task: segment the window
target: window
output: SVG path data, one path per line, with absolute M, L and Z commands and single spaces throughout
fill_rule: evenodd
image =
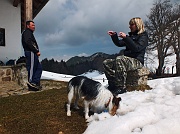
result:
M 5 46 L 5 29 L 4 28 L 0 28 L 0 46 Z

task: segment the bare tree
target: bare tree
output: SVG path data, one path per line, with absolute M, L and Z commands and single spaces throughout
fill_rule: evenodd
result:
M 150 14 L 146 17 L 148 17 L 148 19 L 145 23 L 145 25 L 149 34 L 149 45 L 147 51 L 148 52 L 157 51 L 157 55 L 153 55 L 157 57 L 158 57 L 158 63 L 157 74 L 160 75 L 162 74 L 164 68 L 165 58 L 174 54 L 173 48 L 172 45 L 173 44 L 172 41 L 175 35 L 170 32 L 170 26 L 172 29 L 172 16 L 171 18 L 172 12 L 172 7 L 173 7 L 169 0 L 159 0 L 154 3 L 152 8 L 151 9 Z
M 171 24 L 169 28 L 169 31 L 172 37 L 171 38 L 170 42 L 173 48 L 176 55 L 176 72 L 179 77 L 180 75 L 180 5 L 176 4 L 173 9 L 171 13 L 170 20 L 171 18 Z

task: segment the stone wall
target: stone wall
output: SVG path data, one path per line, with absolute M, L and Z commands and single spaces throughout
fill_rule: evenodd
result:
M 13 71 L 11 67 L 9 66 L 0 66 L 0 82 L 3 81 L 13 81 L 14 80 L 13 75 Z
M 3 83 L 11 83 L 11 81 L 15 82 L 16 83 L 21 87 L 23 88 L 21 89 L 28 89 L 27 85 L 28 77 L 28 73 L 26 68 L 26 64 L 25 63 L 21 63 L 13 66 L 0 66 L 0 84 Z M 41 82 L 43 89 L 43 90 L 52 89 L 59 89 L 63 87 L 66 87 L 67 86 L 67 82 L 64 82 L 52 80 L 42 80 L 41 78 Z
M 20 63 L 22 64 L 18 64 L 13 66 L 0 66 L 0 82 L 11 81 L 16 81 L 21 87 L 26 88 L 27 88 L 27 87 L 26 83 L 28 78 L 28 74 L 26 69 L 26 65 L 24 63 Z

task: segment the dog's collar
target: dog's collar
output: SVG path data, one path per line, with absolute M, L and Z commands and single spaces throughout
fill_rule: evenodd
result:
M 108 102 L 105 104 L 105 108 L 107 108 L 109 106 L 111 99 L 111 97 L 110 97 Z

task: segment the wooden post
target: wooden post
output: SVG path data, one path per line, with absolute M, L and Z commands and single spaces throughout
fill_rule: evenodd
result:
M 29 20 L 30 20 L 34 19 L 32 18 L 33 14 L 32 16 L 33 12 L 33 0 L 24 0 L 24 4 L 25 16 L 25 20 L 24 18 L 25 22 Z

